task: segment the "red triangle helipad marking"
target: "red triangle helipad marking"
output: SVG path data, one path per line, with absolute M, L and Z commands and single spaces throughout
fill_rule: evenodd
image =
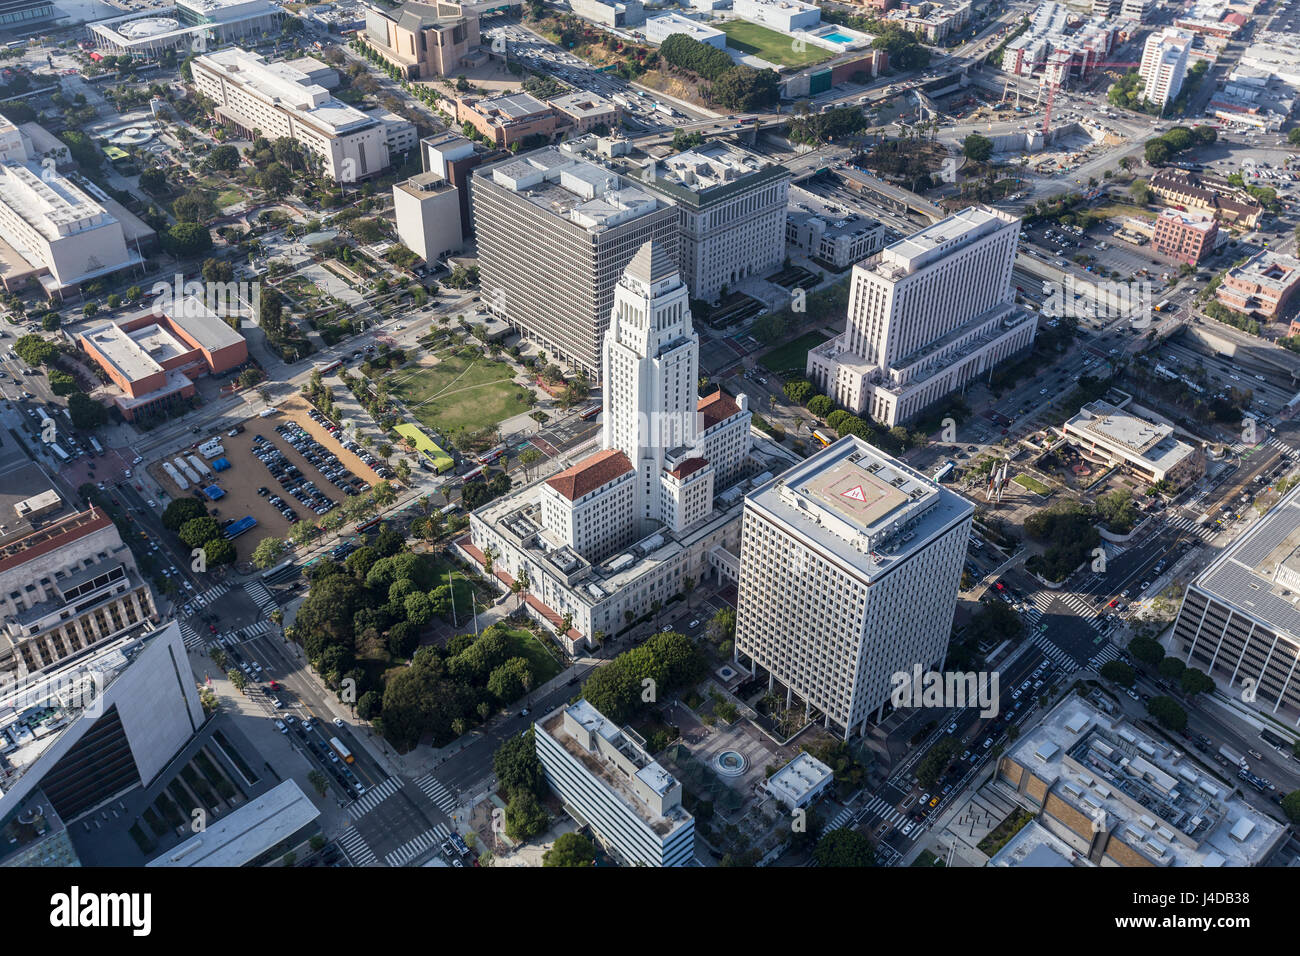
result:
M 840 494 L 841 496 L 865 503 L 865 494 L 861 485 L 859 485 Z

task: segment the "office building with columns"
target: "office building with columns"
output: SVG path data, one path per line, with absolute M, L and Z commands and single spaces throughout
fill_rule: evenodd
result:
M 818 389 L 843 406 L 890 427 L 909 420 L 1033 343 L 1037 318 L 1016 306 L 1011 279 L 1021 220 L 991 207 L 978 205 L 963 210 L 885 248 L 880 254 L 855 266 L 851 280 L 846 332 L 809 351 L 806 374 Z
M 131 551 L 108 516 L 94 508 L 53 521 L 0 547 L 0 672 L 0 687 L 12 684 L 104 642 L 157 623 L 158 614 L 150 588 L 140 574 Z
M 883 717 L 896 683 L 892 676 L 941 668 L 946 656 L 974 508 L 969 501 L 854 436 L 846 436 L 748 494 L 744 506 L 734 658 L 738 666 L 767 681 L 774 692 L 784 693 L 788 706 L 801 702 L 808 713 L 847 739 Z

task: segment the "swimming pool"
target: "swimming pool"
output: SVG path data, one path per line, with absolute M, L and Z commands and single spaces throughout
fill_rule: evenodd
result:
M 852 38 L 838 32 L 831 32 L 833 33 L 823 34 L 821 38 L 835 43 L 846 44 L 854 42 Z

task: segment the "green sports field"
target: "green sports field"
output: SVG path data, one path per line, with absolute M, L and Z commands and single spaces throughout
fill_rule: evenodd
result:
M 460 427 L 472 432 L 492 426 L 510 417 L 527 411 L 529 407 L 523 399 L 526 390 L 512 381 L 513 374 L 509 366 L 483 358 L 472 360 L 445 354 L 436 364 L 402 369 L 385 379 L 393 395 L 402 401 L 421 423 L 443 435 Z
M 819 331 L 810 331 L 796 339 L 768 352 L 759 359 L 760 364 L 772 372 L 780 372 L 797 368 L 800 377 L 805 369 L 808 351 L 826 341 L 827 337 Z
M 753 23 L 741 20 L 733 20 L 718 26 L 727 36 L 727 45 L 733 49 L 746 54 L 757 56 L 766 61 L 784 66 L 804 66 L 817 63 L 831 58 L 833 52 L 805 42 L 803 51 L 797 52 L 794 48 L 794 38 Z

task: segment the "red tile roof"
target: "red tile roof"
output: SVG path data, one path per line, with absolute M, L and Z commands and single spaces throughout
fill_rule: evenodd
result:
M 680 481 L 706 467 L 708 463 L 706 459 L 699 457 L 694 457 L 685 460 L 675 469 L 667 473 Z
M 739 407 L 733 399 L 719 388 L 715 393 L 699 400 L 697 407 L 703 418 L 703 428 L 707 429 L 739 413 Z
M 112 525 L 112 520 L 92 505 L 88 510 L 64 517 L 0 548 L 0 571 L 6 571 L 39 559 L 85 536 Z
M 625 454 L 615 448 L 597 453 L 547 480 L 547 484 L 572 501 L 577 500 L 624 474 L 634 469 Z

